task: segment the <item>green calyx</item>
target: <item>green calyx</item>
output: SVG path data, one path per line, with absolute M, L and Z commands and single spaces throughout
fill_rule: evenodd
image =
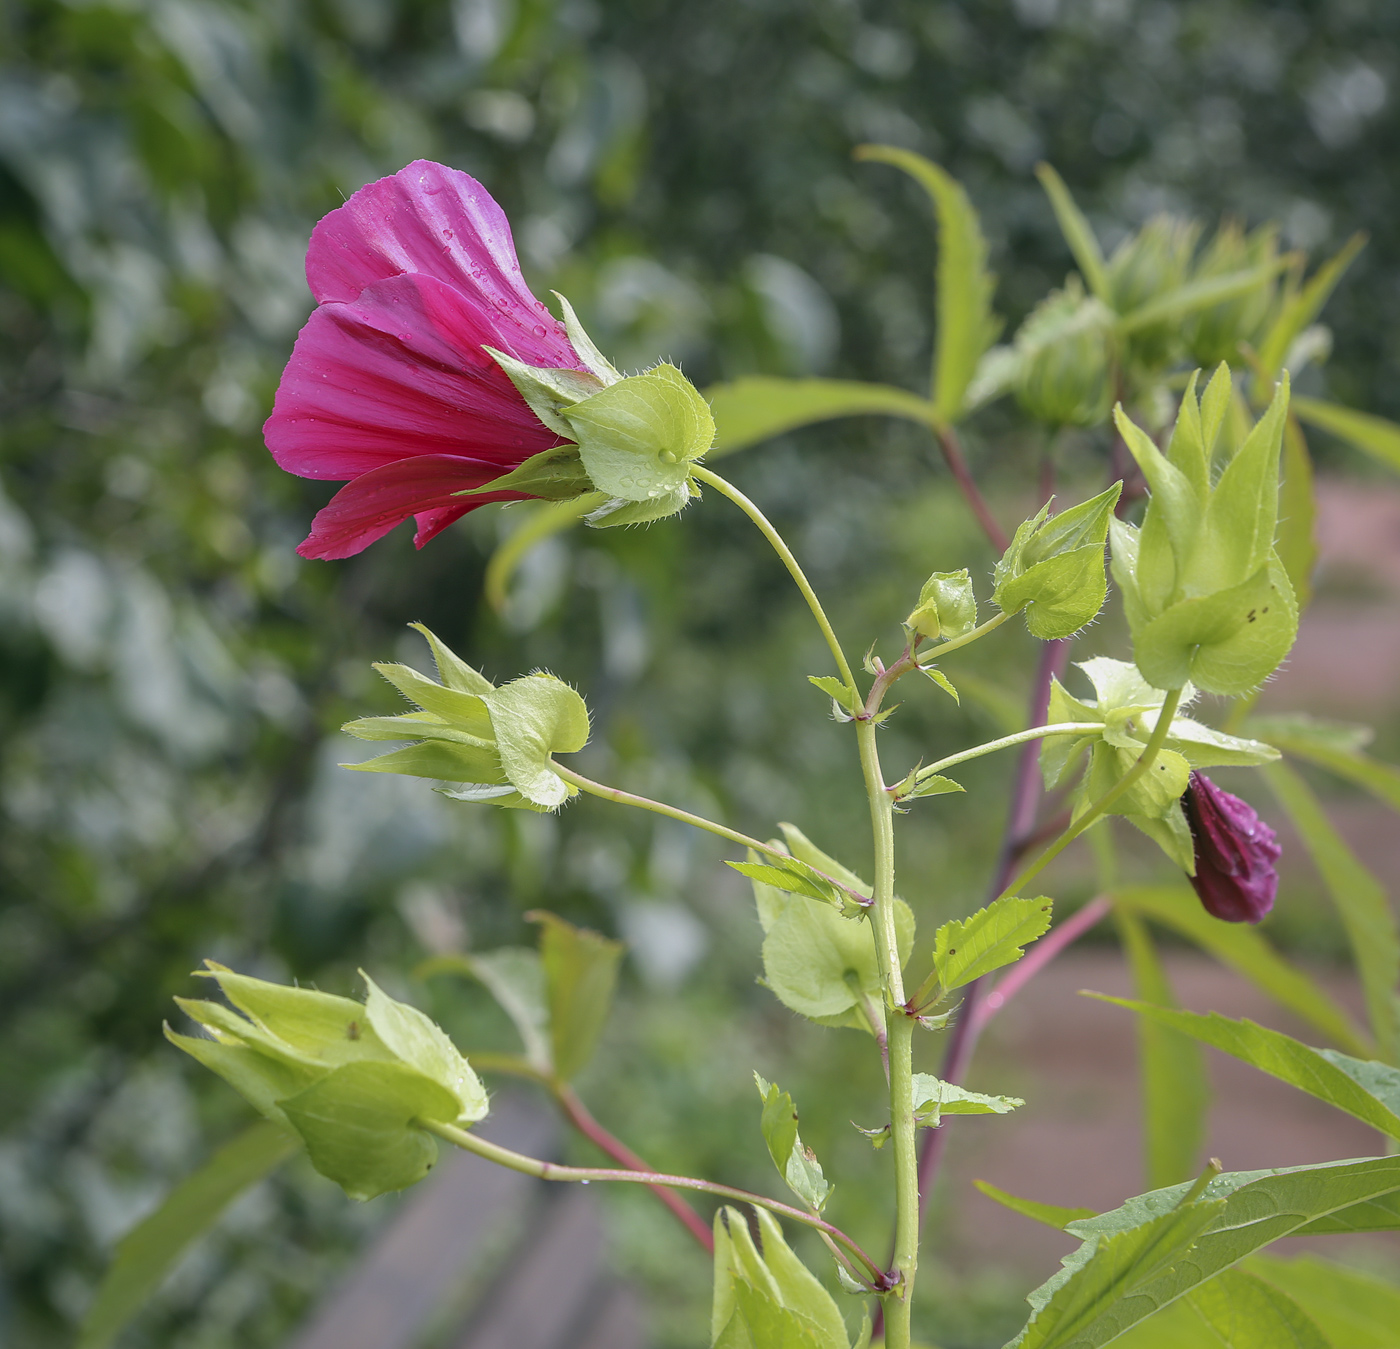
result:
M 1160 687 L 1178 687 L 1189 679 L 1206 691 L 1233 696 L 1250 692 L 1274 671 L 1290 649 L 1297 632 L 1298 603 L 1273 543 L 1278 519 L 1279 465 L 1290 394 L 1286 372 L 1263 416 L 1230 455 L 1226 429 L 1238 416 L 1229 368 L 1221 364 L 1198 402 L 1193 374 L 1165 455 L 1119 408 L 1114 416 L 1152 492 L 1140 527 L 1112 522 L 1112 573 L 1123 594 L 1137 664 L 1147 682 Z M 1216 460 L 1226 459 L 1217 474 Z
M 905 621 L 905 627 L 922 638 L 951 640 L 964 636 L 975 628 L 977 623 L 977 606 L 969 570 L 935 573 L 923 584 L 917 605 Z
M 1102 608 L 1106 595 L 1104 548 L 1113 512 L 1122 488 L 1121 481 L 1089 500 L 1051 517 L 1049 501 L 1033 518 L 1022 523 L 995 569 L 993 602 L 1007 614 L 1025 611 L 1027 628 L 1034 635 L 1045 640 L 1068 637 L 1091 621 Z
M 1098 298 L 1086 296 L 1077 277 L 1071 277 L 1064 290 L 1052 292 L 1029 316 L 1016 335 L 1013 350 L 1017 363 L 1014 390 L 1018 403 L 1029 416 L 1053 426 L 1090 426 L 1099 424 L 1108 412 L 1110 397 L 1109 352 L 1114 315 Z
M 231 1006 L 205 1000 L 175 999 L 182 1010 L 205 1029 L 206 1037 L 183 1036 L 166 1027 L 166 1038 L 229 1082 L 263 1115 L 300 1136 L 315 1167 L 360 1200 L 404 1188 L 423 1178 L 436 1160 L 436 1141 L 416 1124 L 420 1119 L 469 1126 L 488 1114 L 488 1098 L 477 1076 L 446 1034 L 419 1010 L 387 996 L 366 974 L 367 1002 L 252 979 L 208 960 L 201 976 L 215 979 Z
M 397 773 L 457 784 L 440 790 L 453 799 L 545 811 L 556 809 L 578 790 L 553 771 L 551 755 L 582 750 L 590 732 L 586 703 L 570 686 L 546 672 L 527 675 L 497 688 L 453 653 L 420 623 L 412 626 L 426 637 L 434 654 L 441 683 L 401 664 L 377 664 L 374 668 L 420 709 L 400 716 L 364 718 L 345 724 L 344 731 L 366 741 L 412 741 L 409 745 L 361 763 L 342 765 L 356 771 Z
M 477 491 L 515 490 L 552 500 L 572 499 L 591 491 L 603 492 L 608 500 L 587 519 L 596 526 L 642 523 L 679 512 L 696 493 L 689 467 L 711 448 L 716 428 L 707 402 L 677 368 L 664 362 L 636 376 L 623 376 L 603 358 L 561 296 L 569 336 L 587 370 L 533 368 L 502 352 L 486 347 L 543 423 L 572 444 L 535 455 L 513 473 Z
M 1064 784 L 1088 763 L 1073 806 L 1076 818 L 1135 765 L 1153 732 L 1167 692 L 1146 683 L 1136 665 L 1099 656 L 1079 665 L 1095 690 L 1094 699 L 1075 699 L 1056 679 L 1052 683 L 1046 724 L 1099 722 L 1101 729 L 1083 734 L 1046 737 L 1041 750 L 1040 766 L 1048 790 Z M 1178 712 L 1151 771 L 1138 780 L 1107 812 L 1122 815 L 1157 842 L 1188 874 L 1194 874 L 1194 850 L 1180 801 L 1193 770 L 1224 766 L 1257 766 L 1278 759 L 1278 751 L 1260 741 L 1227 735 Z M 1196 689 L 1186 684 L 1178 707 L 1184 709 L 1196 698 Z

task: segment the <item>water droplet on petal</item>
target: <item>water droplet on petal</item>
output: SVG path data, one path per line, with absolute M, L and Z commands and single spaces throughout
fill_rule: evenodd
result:
M 442 231 L 444 238 L 450 240 L 454 238 L 454 231 L 450 229 L 446 229 Z
M 668 465 L 676 465 L 679 461 L 679 456 L 673 451 L 668 449 L 661 451 L 658 457 L 661 462 Z
M 537 338 L 542 338 L 546 336 L 547 331 L 545 325 L 534 325 L 533 332 Z

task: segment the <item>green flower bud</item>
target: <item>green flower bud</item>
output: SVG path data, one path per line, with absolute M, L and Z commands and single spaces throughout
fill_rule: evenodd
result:
M 1014 389 L 1018 403 L 1029 416 L 1053 426 L 1091 426 L 1103 421 L 1108 411 L 1110 395 L 1108 345 L 1112 314 L 1098 299 L 1084 296 L 1078 277 L 1072 277 L 1064 290 L 1053 292 L 1033 311 L 1016 335 L 1014 348 L 1018 361 L 1018 373 Z
M 1273 307 L 1278 289 L 1276 272 L 1252 290 L 1192 315 L 1183 328 L 1188 354 L 1197 365 L 1208 368 L 1238 357 L 1241 341 L 1256 345 L 1260 332 Z M 1236 221 L 1224 223 L 1198 258 L 1191 280 L 1198 282 L 1270 263 L 1278 257 L 1277 228 L 1265 225 L 1247 235 Z
M 357 771 L 397 773 L 459 784 L 441 791 L 453 799 L 544 811 L 556 809 L 578 790 L 553 771 L 552 754 L 581 750 L 589 738 L 589 716 L 582 698 L 565 683 L 546 673 L 534 673 L 497 688 L 453 653 L 421 624 L 411 625 L 429 640 L 442 682 L 436 682 L 405 665 L 378 664 L 373 667 L 420 709 L 401 716 L 363 718 L 346 724 L 342 729 L 361 739 L 417 742 L 361 763 L 342 765 Z
M 444 1032 L 423 1013 L 384 994 L 366 975 L 369 996 L 364 1004 L 318 991 L 275 984 L 241 975 L 209 960 L 203 976 L 215 979 L 232 1007 L 204 1000 L 177 999 L 178 1006 L 205 1029 L 208 1038 L 179 1035 L 166 1026 L 166 1038 L 229 1082 L 263 1115 L 300 1135 L 314 1166 L 356 1198 L 366 1199 L 413 1184 L 427 1174 L 436 1157 L 436 1142 L 416 1124 L 423 1118 L 466 1126 L 488 1114 L 487 1095 L 474 1071 Z
M 1197 223 L 1159 214 L 1121 244 L 1106 266 L 1113 311 L 1122 318 L 1181 287 L 1187 278 L 1200 229 Z M 1179 348 L 1179 320 L 1167 319 L 1134 330 L 1128 341 L 1126 354 L 1130 364 L 1155 370 L 1171 362 Z
M 917 606 L 906 620 L 906 627 L 921 636 L 931 639 L 956 639 L 971 631 L 977 623 L 977 606 L 969 571 L 964 569 L 956 572 L 935 573 L 925 583 L 921 590 Z
M 1109 524 L 1123 484 L 1119 483 L 1093 498 L 1051 518 L 1049 501 L 1034 518 L 1021 524 L 995 570 L 993 602 L 1009 615 L 1025 610 L 1028 630 L 1041 639 L 1068 637 L 1096 617 L 1105 601 L 1104 550 Z
M 1198 404 L 1193 374 L 1166 454 L 1118 408 L 1116 421 L 1152 492 L 1140 528 L 1114 521 L 1112 572 L 1122 592 L 1138 667 L 1149 682 L 1161 688 L 1180 687 L 1188 678 L 1207 691 L 1234 696 L 1251 691 L 1272 673 L 1290 649 L 1297 632 L 1297 602 L 1274 545 L 1278 511 L 1279 464 L 1289 396 L 1286 373 L 1268 409 L 1212 483 L 1213 460 L 1232 397 L 1230 372 L 1222 363 Z

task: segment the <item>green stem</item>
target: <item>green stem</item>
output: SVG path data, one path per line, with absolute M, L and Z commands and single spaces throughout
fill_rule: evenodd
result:
M 1096 734 L 1102 730 L 1104 723 L 1077 723 L 1069 722 L 1030 728 L 949 756 L 920 770 L 915 780 L 922 780 L 957 764 L 973 759 L 1038 738 L 1070 734 Z
M 551 759 L 551 768 L 559 776 L 584 792 L 615 803 L 633 806 L 688 824 L 784 863 L 792 862 L 792 855 L 780 848 L 668 804 L 599 783 Z M 812 871 L 863 905 L 868 902 L 866 897 L 839 880 L 813 867 Z
M 968 645 L 974 642 L 1006 622 L 1010 615 L 1004 612 L 998 612 L 994 616 L 962 636 L 948 641 L 919 653 L 921 657 L 936 658 L 940 659 L 948 653 Z
M 850 1236 L 816 1215 L 754 1193 L 697 1178 L 678 1176 L 656 1172 L 568 1166 L 549 1162 L 516 1152 L 456 1126 L 438 1121 L 419 1118 L 418 1125 L 448 1142 L 511 1170 L 545 1180 L 560 1182 L 622 1182 L 690 1190 L 763 1207 L 827 1235 L 860 1261 L 875 1281 L 883 1278 L 883 1271 Z
M 691 469 L 693 477 L 712 486 L 736 504 L 758 527 L 785 565 L 805 599 L 830 649 L 841 677 L 854 693 L 856 686 L 852 671 L 831 625 L 813 589 L 793 554 L 779 533 L 754 502 L 726 480 L 703 466 L 695 465 Z
M 1158 714 L 1153 732 L 1141 754 L 1131 769 L 1015 878 L 1003 892 L 1003 896 L 1015 894 L 1037 875 L 1075 839 L 1106 813 L 1114 803 L 1150 770 L 1169 734 L 1183 690 L 1179 688 L 1169 692 Z
M 891 1273 L 900 1282 L 885 1309 L 885 1349 L 908 1349 L 910 1343 L 912 1298 L 918 1259 L 919 1233 L 918 1166 L 912 1080 L 912 1040 L 915 1021 L 900 1010 L 905 998 L 894 911 L 895 860 L 893 830 L 893 800 L 885 789 L 878 753 L 876 724 L 867 720 L 857 724 L 858 745 L 870 808 L 875 855 L 872 922 L 887 1011 L 887 1043 L 892 1147 L 896 1177 L 896 1233 Z

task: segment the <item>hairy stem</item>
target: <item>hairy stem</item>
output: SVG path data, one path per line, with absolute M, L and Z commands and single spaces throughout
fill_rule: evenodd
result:
M 887 1046 L 892 1150 L 895 1170 L 896 1236 L 890 1274 L 899 1280 L 896 1295 L 886 1308 L 884 1331 L 886 1349 L 907 1349 L 910 1343 L 912 1302 L 918 1259 L 919 1237 L 918 1166 L 912 1080 L 912 1042 L 915 1020 L 899 1011 L 905 997 L 894 910 L 894 874 L 893 801 L 884 786 L 876 741 L 877 727 L 867 719 L 857 724 L 858 745 L 870 808 L 875 851 L 874 905 L 870 915 L 888 1012 Z
M 1102 730 L 1102 723 L 1077 723 L 1068 722 L 1045 726 L 1036 726 L 946 757 L 920 770 L 916 780 L 922 780 L 957 764 L 1026 742 L 1045 737 L 1068 734 L 1094 734 Z
M 804 597 L 829 647 L 841 677 L 850 689 L 856 689 L 853 673 L 832 627 L 814 591 L 793 554 L 779 533 L 754 502 L 726 480 L 703 466 L 694 465 L 691 474 L 700 481 L 709 484 L 736 504 L 758 527 L 783 562 Z
M 512 1170 L 544 1180 L 560 1182 L 609 1182 L 634 1183 L 695 1191 L 762 1207 L 828 1235 L 867 1270 L 878 1287 L 886 1286 L 886 1275 L 850 1236 L 816 1215 L 754 1193 L 697 1178 L 677 1176 L 659 1172 L 566 1166 L 530 1157 L 489 1141 L 473 1133 L 439 1121 L 419 1119 L 420 1127 L 465 1150 Z
M 685 823 L 783 862 L 791 862 L 791 855 L 780 848 L 668 804 L 599 783 L 551 759 L 551 768 L 560 777 L 586 793 L 615 803 L 633 806 Z M 813 867 L 812 871 L 851 897 L 856 902 L 865 906 L 867 898 L 839 880 Z

